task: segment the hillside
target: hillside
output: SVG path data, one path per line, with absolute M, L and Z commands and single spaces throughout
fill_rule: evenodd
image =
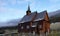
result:
M 8 27 L 17 26 L 20 20 L 21 19 L 15 19 L 5 22 L 0 22 L 0 27 Z
M 52 23 L 56 22 L 60 22 L 60 10 L 55 11 L 53 12 L 48 14 L 49 16 L 50 22 Z

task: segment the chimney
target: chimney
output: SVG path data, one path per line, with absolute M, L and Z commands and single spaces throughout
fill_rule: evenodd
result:
M 26 15 L 30 15 L 31 14 L 30 7 L 28 4 L 28 10 L 26 11 Z

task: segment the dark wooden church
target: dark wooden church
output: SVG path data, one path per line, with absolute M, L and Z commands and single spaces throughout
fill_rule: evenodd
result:
M 34 30 L 36 34 L 37 32 L 38 34 L 44 32 L 42 33 L 50 32 L 50 23 L 47 11 L 46 10 L 39 13 L 37 13 L 37 11 L 31 13 L 30 7 L 28 5 L 28 10 L 26 11 L 26 15 L 22 18 L 18 25 L 18 31 L 19 33 L 23 32 L 28 33 L 29 32 L 33 33 Z

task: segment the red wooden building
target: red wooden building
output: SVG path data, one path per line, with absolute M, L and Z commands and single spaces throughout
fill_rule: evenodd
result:
M 28 5 L 28 10 L 26 11 L 26 15 L 24 15 L 24 16 L 21 20 L 18 26 L 18 31 L 19 33 L 23 32 L 27 32 L 25 33 L 29 32 L 33 33 L 31 32 L 35 31 L 35 33 L 42 33 L 43 31 L 43 33 L 51 31 L 50 30 L 50 24 L 48 15 L 47 11 L 43 11 L 39 13 L 37 13 L 37 11 L 31 13 L 30 8 Z

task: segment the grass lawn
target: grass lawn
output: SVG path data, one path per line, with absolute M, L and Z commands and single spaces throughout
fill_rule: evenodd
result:
M 60 32 L 52 32 L 54 33 L 50 33 L 49 36 L 60 36 Z

